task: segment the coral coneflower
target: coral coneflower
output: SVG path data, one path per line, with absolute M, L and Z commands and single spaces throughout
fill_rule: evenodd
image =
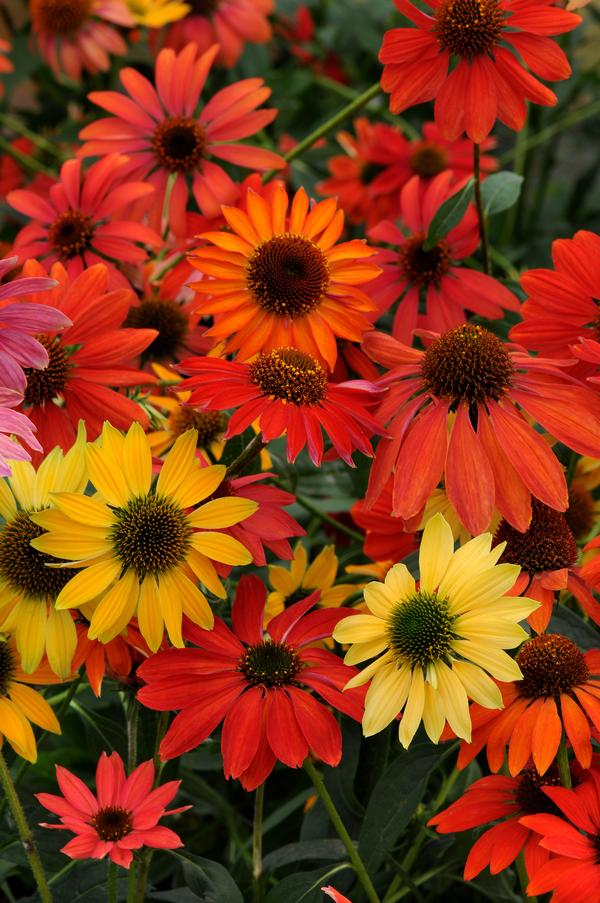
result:
M 471 744 L 461 744 L 458 765 L 464 768 L 485 746 L 490 769 L 495 772 L 502 768 L 507 751 L 510 775 L 518 775 L 531 759 L 540 775 L 546 773 L 556 757 L 564 730 L 579 764 L 588 769 L 592 759 L 591 730 L 600 731 L 600 676 L 600 652 L 595 650 L 582 654 L 573 641 L 559 634 L 543 634 L 528 640 L 521 648 L 516 659 L 523 678 L 515 683 L 500 685 L 505 709 L 500 712 L 489 712 L 476 703 L 471 708 L 473 731 Z
M 106 71 L 110 68 L 110 54 L 123 55 L 127 52 L 127 44 L 115 26 L 131 27 L 136 23 L 129 11 L 125 0 L 30 0 L 32 27 L 41 52 L 57 77 L 64 73 L 72 79 L 79 80 L 84 70 L 93 74 Z
M 590 449 L 600 447 L 600 400 L 591 389 L 576 383 L 555 364 L 565 363 L 532 356 L 503 342 L 488 329 L 468 323 L 437 336 L 431 334 L 425 351 L 411 348 L 388 336 L 372 332 L 365 337 L 364 347 L 371 357 L 390 369 L 380 382 L 389 389 L 379 412 L 392 438 L 380 441 L 373 465 L 367 501 L 374 502 L 394 472 L 393 513 L 407 519 L 419 512 L 444 474 L 445 490 L 462 523 L 473 536 L 489 527 L 494 508 L 517 529 L 526 530 L 531 518 L 531 494 L 558 511 L 567 509 L 568 495 L 562 464 L 523 414 L 535 420 L 559 440 L 579 453 L 596 456 Z
M 497 280 L 479 271 L 462 265 L 464 259 L 471 256 L 479 245 L 478 219 L 474 206 L 470 204 L 460 222 L 429 250 L 424 249 L 429 227 L 438 209 L 457 189 L 452 184 L 453 175 L 449 170 L 437 176 L 423 189 L 420 177 L 414 177 L 406 183 L 400 194 L 400 224 L 384 221 L 369 231 L 369 238 L 394 247 L 380 250 L 374 260 L 384 271 L 371 285 L 371 294 L 382 314 L 398 300 L 391 333 L 405 344 L 412 344 L 415 327 L 441 332 L 465 323 L 467 310 L 488 319 L 501 319 L 507 310 L 518 311 L 519 300 Z
M 338 575 L 339 561 L 333 545 L 324 546 L 309 566 L 307 550 L 302 543 L 298 542 L 295 547 L 292 561 L 288 569 L 279 565 L 269 565 L 268 578 L 273 590 L 268 594 L 265 615 L 268 621 L 296 602 L 306 598 L 314 592 L 318 592 L 318 603 L 323 607 L 336 607 L 344 604 L 345 600 L 357 589 L 355 584 L 335 583 Z
M 228 68 L 232 68 L 241 56 L 246 44 L 264 44 L 272 39 L 272 30 L 268 17 L 275 10 L 275 0 L 186 0 L 191 9 L 187 16 L 174 24 L 169 30 L 166 39 L 167 46 L 180 50 L 190 42 L 195 42 L 203 52 L 216 42 L 220 47 L 217 62 Z
M 0 483 L 0 509 L 4 522 L 0 537 L 0 632 L 14 635 L 24 671 L 31 673 L 38 667 L 45 652 L 51 669 L 63 680 L 70 675 L 77 641 L 75 625 L 70 612 L 56 610 L 55 603 L 60 592 L 75 572 L 68 568 L 48 567 L 57 563 L 55 559 L 33 548 L 29 543 L 44 532 L 31 518 L 30 514 L 52 508 L 52 492 L 81 492 L 87 484 L 85 464 L 85 430 L 80 428 L 77 441 L 65 455 L 58 446 L 48 453 L 37 470 L 28 462 L 14 462 L 12 477 Z
M 155 768 L 152 760 L 142 763 L 127 778 L 121 757 L 115 751 L 109 756 L 103 752 L 96 766 L 96 795 L 77 776 L 60 765 L 56 765 L 56 778 L 63 796 L 44 793 L 35 794 L 39 803 L 61 819 L 59 824 L 42 823 L 42 827 L 71 831 L 75 836 L 60 850 L 72 859 L 101 859 L 107 856 L 117 864 L 129 869 L 133 856 L 133 851 L 146 847 L 162 849 L 175 849 L 183 845 L 179 836 L 170 829 L 158 824 L 163 816 L 186 811 L 190 805 L 166 811 L 166 805 L 173 799 L 179 788 L 181 781 L 172 781 L 154 788 Z
M 226 438 L 239 434 L 256 421 L 266 443 L 286 434 L 288 461 L 293 462 L 306 444 L 311 461 L 317 466 L 321 463 L 324 447 L 322 430 L 329 437 L 336 452 L 350 466 L 355 466 L 351 456 L 356 449 L 371 456 L 370 436 L 383 433 L 379 423 L 369 411 L 380 397 L 376 385 L 360 380 L 338 383 L 329 382 L 326 371 L 316 359 L 309 354 L 294 348 L 278 348 L 259 356 L 250 364 L 210 357 L 186 359 L 178 369 L 191 377 L 180 384 L 191 392 L 188 404 L 208 410 L 237 409 L 228 422 Z
M 515 565 L 497 564 L 501 548 L 491 549 L 491 534 L 478 536 L 454 552 L 454 540 L 448 523 L 439 513 L 425 525 L 419 553 L 419 587 L 404 564 L 397 564 L 388 571 L 384 582 L 370 582 L 363 591 L 369 613 L 356 615 L 339 623 L 332 634 L 338 642 L 352 644 L 344 660 L 350 665 L 376 658 L 347 684 L 352 688 L 369 682 L 362 729 L 366 737 L 381 731 L 401 713 L 399 741 L 408 748 L 422 720 L 430 740 L 437 744 L 447 720 L 455 734 L 470 741 L 471 727 L 468 698 L 476 699 L 485 708 L 500 709 L 503 701 L 493 678 L 503 679 L 512 674 L 518 681 L 522 670 L 504 650 L 518 645 L 527 635 L 518 623 L 540 604 L 532 600 L 505 595 L 513 584 L 519 568 Z
M 362 713 L 362 693 L 357 690 L 345 695 L 341 689 L 355 671 L 346 667 L 334 654 L 322 648 L 322 640 L 331 636 L 332 627 L 347 613 L 342 609 L 322 609 L 310 613 L 316 599 L 310 597 L 293 605 L 268 623 L 268 634 L 263 631 L 266 588 L 253 574 L 241 577 L 233 604 L 233 631 L 219 618 L 209 633 L 190 626 L 185 635 L 197 648 L 160 652 L 144 663 L 137 673 L 148 684 L 138 692 L 138 699 L 146 706 L 159 710 L 181 709 L 159 747 L 162 759 L 171 759 L 199 745 L 223 721 L 221 744 L 225 777 L 238 778 L 248 791 L 263 783 L 278 760 L 290 767 L 300 767 L 310 753 L 330 765 L 338 765 L 342 752 L 340 727 L 332 712 L 310 694 L 312 690 L 332 706 L 358 720 Z
M 74 609 L 101 597 L 90 620 L 89 638 L 109 642 L 137 615 L 140 632 L 154 652 L 162 642 L 165 626 L 172 644 L 182 646 L 181 625 L 183 614 L 208 631 L 212 627 L 213 615 L 205 595 L 197 588 L 199 580 L 212 592 L 223 598 L 225 593 L 212 561 L 231 565 L 250 563 L 250 554 L 237 540 L 219 531 L 252 515 L 257 503 L 244 499 L 224 497 L 200 504 L 217 490 L 225 475 L 224 465 L 201 467 L 195 453 L 197 436 L 192 429 L 178 438 L 162 466 L 157 481 L 153 480 L 151 449 L 139 424 L 133 423 L 125 437 L 106 422 L 99 442 L 87 446 L 87 464 L 90 481 L 99 494 L 93 497 L 65 492 L 52 496 L 58 509 L 30 515 L 33 522 L 49 531 L 33 541 L 34 549 L 73 563 L 78 572 L 56 597 L 56 609 Z
M 72 279 L 88 266 L 102 262 L 109 268 L 110 288 L 130 288 L 129 283 L 119 268 L 119 264 L 141 264 L 148 256 L 142 245 L 158 246 L 161 238 L 144 224 L 128 219 L 127 209 L 132 203 L 153 193 L 152 185 L 132 180 L 128 158 L 112 155 L 95 163 L 84 174 L 80 160 L 67 160 L 61 168 L 60 179 L 42 192 L 20 189 L 10 192 L 6 202 L 31 220 L 16 236 L 14 250 L 22 258 L 45 258 L 48 263 L 61 261 Z
M 226 351 L 238 351 L 241 358 L 248 359 L 258 352 L 289 346 L 308 353 L 334 367 L 337 356 L 336 337 L 360 342 L 370 323 L 367 315 L 376 307 L 361 287 L 379 274 L 380 269 L 364 259 L 376 253 L 361 239 L 336 244 L 343 231 L 344 214 L 332 198 L 309 207 L 309 200 L 303 188 L 295 193 L 288 216 L 288 197 L 284 187 L 278 184 L 270 203 L 250 189 L 246 195 L 247 211 L 225 206 L 222 211 L 231 231 L 205 233 L 200 236 L 215 247 L 200 247 L 189 260 L 206 277 L 192 285 L 194 290 L 204 296 L 200 302 L 200 312 L 215 316 L 215 324 L 207 333 L 218 340 L 226 340 Z
M 119 76 L 127 95 L 114 92 L 91 92 L 90 99 L 113 116 L 96 120 L 81 131 L 80 136 L 85 142 L 81 150 L 83 156 L 107 155 L 116 152 L 126 154 L 130 159 L 131 178 L 139 179 L 156 188 L 152 201 L 153 225 L 159 229 L 168 185 L 170 186 L 169 221 L 176 235 L 185 234 L 186 222 L 185 212 L 192 193 L 203 215 L 211 218 L 219 216 L 221 204 L 230 204 L 238 198 L 238 188 L 217 160 L 259 170 L 282 167 L 282 160 L 278 155 L 265 149 L 237 143 L 241 139 L 254 135 L 274 119 L 278 111 L 271 109 L 257 109 L 271 94 L 261 78 L 245 79 L 223 88 L 201 105 L 200 96 L 218 50 L 217 45 L 198 57 L 196 44 L 190 44 L 178 54 L 167 48 L 158 53 L 155 71 L 156 87 L 136 70 L 126 67 Z
M 57 308 L 72 324 L 60 334 L 44 327 L 42 319 L 38 320 L 43 331 L 38 338 L 48 356 L 48 366 L 42 370 L 28 369 L 23 410 L 37 427 L 39 439 L 46 450 L 58 445 L 66 451 L 74 442 L 78 420 L 85 420 L 89 439 L 95 439 L 99 435 L 107 411 L 114 427 L 127 429 L 134 420 L 148 426 L 148 416 L 139 404 L 117 390 L 155 382 L 154 378 L 131 365 L 156 337 L 155 330 L 127 329 L 121 328 L 133 297 L 129 290 L 106 291 L 109 275 L 105 264 L 97 264 L 88 268 L 77 277 L 70 278 L 62 264 L 56 263 L 49 269 L 57 287 L 34 296 L 32 315 L 36 319 L 38 308 L 44 305 Z M 35 261 L 27 261 L 23 272 L 35 277 L 46 274 L 44 267 Z
M 61 734 L 61 729 L 58 721 L 48 702 L 28 684 L 48 684 L 57 683 L 57 678 L 45 662 L 32 674 L 26 674 L 22 668 L 19 655 L 13 639 L 8 640 L 0 639 L 0 742 L 5 738 L 17 754 L 31 762 L 37 762 L 37 749 L 35 737 L 31 725 L 32 723 L 52 733 Z
M 522 593 L 541 602 L 540 608 L 531 614 L 528 620 L 531 627 L 538 633 L 545 631 L 549 623 L 557 593 L 567 589 L 579 603 L 586 615 L 600 624 L 600 606 L 596 601 L 581 574 L 581 569 L 575 566 L 578 556 L 577 546 L 565 514 L 548 507 L 536 499 L 532 499 L 532 520 L 526 532 L 520 532 L 503 520 L 498 527 L 493 541 L 506 543 L 500 560 L 520 565 L 521 572 L 512 590 L 515 595 Z
M 407 0 L 394 0 L 395 7 L 417 27 L 393 29 L 385 33 L 379 59 L 385 65 L 381 82 L 383 90 L 390 94 L 390 110 L 396 114 L 411 106 L 435 99 L 435 120 L 442 134 L 449 140 L 457 139 L 464 131 L 476 143 L 487 138 L 497 118 L 511 129 L 522 129 L 526 116 L 526 100 L 543 105 L 555 105 L 557 97 L 531 73 L 550 81 L 566 79 L 572 71 L 563 50 L 549 37 L 571 31 L 580 23 L 581 17 L 540 0 L 445 0 L 427 3 L 433 14 L 423 12 Z

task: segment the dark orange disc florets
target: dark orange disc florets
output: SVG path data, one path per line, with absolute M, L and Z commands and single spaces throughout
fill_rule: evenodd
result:
M 24 397 L 24 404 L 28 406 L 41 405 L 57 397 L 65 387 L 70 369 L 69 356 L 62 345 L 58 337 L 42 335 L 35 338 L 45 347 L 48 353 L 49 361 L 48 366 L 44 369 L 25 368 L 25 373 L 27 381 Z
M 152 139 L 152 145 L 156 159 L 163 168 L 172 173 L 181 172 L 190 172 L 197 169 L 205 155 L 207 147 L 207 139 L 204 129 L 198 121 L 191 118 L 181 117 L 169 117 L 158 126 Z
M 532 519 L 527 532 L 520 532 L 504 520 L 500 524 L 495 534 L 494 545 L 506 541 L 507 545 L 499 561 L 520 565 L 529 575 L 571 567 L 577 559 L 577 546 L 564 514 L 555 510 L 532 498 Z
M 61 260 L 69 260 L 81 254 L 91 247 L 95 229 L 90 217 L 84 215 L 78 211 L 68 210 L 61 214 L 50 227 L 48 235 L 48 242 Z
M 145 351 L 144 356 L 161 360 L 166 358 L 174 359 L 186 340 L 189 328 L 188 318 L 179 305 L 173 301 L 166 299 L 150 299 L 141 301 L 139 306 L 130 308 L 123 326 L 135 328 L 154 329 L 158 331 L 158 336 L 153 340 Z
M 424 354 L 421 371 L 426 390 L 440 398 L 467 402 L 471 404 L 483 402 L 488 399 L 499 400 L 512 385 L 514 368 L 509 355 L 500 339 L 483 327 L 468 324 L 448 331 L 432 343 Z
M 199 448 L 205 448 L 226 430 L 227 418 L 221 411 L 197 411 L 186 405 L 182 405 L 171 415 L 171 429 L 175 436 L 181 435 L 190 429 L 195 429 L 198 433 L 197 444 Z
M 92 825 L 101 839 L 108 842 L 115 842 L 120 840 L 132 831 L 132 813 L 129 811 L 117 806 L 109 806 L 101 809 L 92 817 L 91 822 Z
M 521 815 L 544 814 L 560 814 L 558 808 L 550 798 L 543 791 L 543 786 L 560 786 L 561 782 L 557 766 L 552 766 L 542 777 L 534 768 L 528 769 L 521 774 L 516 792 L 516 801 Z
M 306 315 L 318 306 L 329 286 L 330 279 L 328 262 L 324 253 L 315 243 L 301 235 L 287 233 L 274 236 L 257 247 L 247 264 L 247 284 L 253 299 L 265 310 L 277 316 L 293 319 Z
M 450 269 L 451 261 L 450 251 L 446 242 L 442 240 L 430 250 L 424 250 L 423 246 L 425 239 L 425 234 L 411 236 L 398 250 L 399 265 L 406 278 L 415 285 L 427 285 L 431 284 L 438 285 L 441 279 Z
M 250 365 L 249 374 L 251 382 L 259 386 L 263 394 L 300 406 L 312 406 L 322 401 L 327 393 L 327 377 L 321 365 L 310 355 L 292 348 L 282 348 L 260 355 L 257 360 Z
M 420 143 L 412 152 L 410 158 L 410 166 L 414 174 L 421 176 L 423 178 L 432 178 L 447 168 L 448 164 L 448 155 L 443 149 L 432 143 Z
M 252 686 L 279 687 L 291 684 L 303 666 L 297 652 L 289 644 L 270 641 L 265 642 L 249 647 L 240 660 L 238 667 Z
M 442 48 L 451 54 L 463 57 L 473 57 L 483 53 L 490 53 L 499 40 L 505 24 L 504 13 L 498 0 L 445 0 L 438 8 L 435 15 L 436 21 L 434 31 Z
M 556 634 L 543 634 L 527 641 L 522 647 L 517 656 L 517 662 L 523 674 L 523 680 L 516 684 L 520 695 L 532 698 L 557 696 L 570 691 L 575 687 L 584 684 L 590 674 L 584 658 L 576 645 L 569 638 Z
M 569 504 L 564 516 L 576 540 L 580 540 L 588 534 L 594 525 L 596 517 L 594 499 L 590 492 L 581 484 L 574 481 L 569 488 Z
M 55 35 L 69 35 L 81 28 L 90 14 L 92 7 L 92 0 L 31 0 L 30 8 L 35 30 Z

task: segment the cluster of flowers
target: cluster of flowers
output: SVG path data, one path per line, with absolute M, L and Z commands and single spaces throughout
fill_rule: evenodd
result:
M 59 733 L 57 716 L 32 686 L 73 680 L 82 666 L 96 696 L 106 675 L 134 686 L 143 707 L 175 714 L 159 745 L 162 760 L 179 757 L 219 730 L 224 773 L 250 791 L 263 783 L 278 762 L 297 769 L 310 755 L 334 767 L 342 757 L 342 734 L 333 709 L 361 723 L 366 737 L 399 720 L 399 742 L 408 748 L 421 724 L 432 742 L 460 738 L 459 769 L 486 748 L 490 772 L 430 822 L 443 834 L 497 821 L 471 848 L 464 877 L 503 870 L 523 851 L 531 895 L 556 889 L 556 903 L 597 899 L 600 773 L 591 742 L 600 738 L 600 648 L 584 653 L 566 636 L 547 632 L 554 607 L 569 594 L 588 618 L 600 625 L 595 489 L 600 482 L 600 344 L 597 338 L 600 237 L 587 231 L 553 243 L 554 268 L 522 273 L 523 303 L 502 283 L 468 262 L 481 246 L 480 221 L 472 202 L 445 236 L 429 240 L 435 213 L 473 177 L 480 179 L 497 169 L 491 131 L 497 119 L 516 130 L 525 124 L 526 102 L 553 104 L 556 96 L 538 80 L 565 79 L 571 69 L 552 36 L 574 29 L 580 17 L 541 0 L 443 0 L 426 13 L 403 0 L 395 6 L 416 27 L 392 29 L 382 39 L 383 86 L 394 114 L 435 97 L 435 119 L 410 141 L 398 126 L 361 119 L 339 137 L 344 153 L 331 159 L 319 202 L 273 176 L 287 164 L 274 149 L 245 143 L 272 122 L 278 111 L 263 107 L 271 92 L 260 77 L 236 81 L 210 95 L 213 66 L 233 66 L 246 42 L 269 41 L 272 0 L 225 0 L 198 14 L 193 3 L 110 0 L 30 0 L 33 36 L 52 69 L 73 79 L 108 69 L 110 56 L 126 51 L 125 30 L 147 25 L 156 54 L 153 81 L 131 67 L 120 71 L 121 91 L 93 91 L 88 99 L 106 114 L 88 124 L 56 180 L 41 175 L 25 186 L 18 171 L 6 202 L 26 220 L 0 270 L 0 588 L 0 733 L 19 756 L 36 761 L 33 725 Z M 141 764 L 127 779 L 119 756 L 103 756 L 98 763 L 96 796 L 65 768 L 57 768 L 61 797 L 39 793 L 39 800 L 76 836 L 63 849 L 72 858 L 106 857 L 127 868 L 140 846 L 176 847 L 181 839 L 157 823 L 178 789 L 175 781 L 156 789 L 153 762 Z M 290 464 L 305 450 L 313 465 L 374 455 L 366 494 L 352 512 L 365 537 L 364 600 L 345 606 L 358 584 L 338 581 L 335 550 L 326 546 L 309 566 L 306 548 L 288 541 L 305 533 L 285 509 L 295 496 L 273 483 L 272 460 L 282 436 Z M 240 456 L 220 464 L 232 436 L 251 436 Z M 252 569 L 266 565 L 268 554 L 291 565 L 269 563 L 270 592 Z M 514 322 L 506 342 L 492 328 L 508 311 Z M 418 547 L 418 579 L 399 561 Z M 569 486 L 556 444 L 572 453 Z M 229 618 L 224 604 L 235 567 L 234 596 Z M 349 237 L 347 223 L 367 231 L 369 240 Z

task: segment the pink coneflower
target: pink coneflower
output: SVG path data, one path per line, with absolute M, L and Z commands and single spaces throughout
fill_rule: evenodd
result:
M 216 61 L 227 68 L 233 67 L 241 56 L 246 43 L 263 44 L 269 42 L 272 37 L 272 29 L 267 17 L 275 8 L 274 0 L 187 0 L 192 9 L 187 16 L 173 24 L 167 34 L 166 45 L 179 51 L 193 40 L 202 52 L 217 42 L 220 46 L 220 51 Z
M 261 78 L 246 79 L 231 84 L 217 92 L 208 102 L 200 107 L 200 96 L 218 50 L 217 44 L 198 57 L 196 44 L 189 44 L 178 55 L 171 49 L 163 49 L 156 58 L 155 86 L 134 69 L 126 68 L 119 74 L 127 95 L 111 92 L 92 92 L 89 96 L 91 100 L 113 115 L 96 121 L 82 130 L 80 137 L 86 141 L 81 150 L 82 156 L 98 156 L 117 151 L 131 158 L 131 178 L 138 178 L 155 187 L 152 224 L 158 227 L 162 216 L 167 185 L 171 184 L 169 219 L 173 231 L 179 235 L 185 232 L 187 210 L 191 191 L 203 216 L 214 218 L 221 214 L 221 205 L 235 203 L 240 189 L 214 158 L 260 171 L 281 167 L 283 162 L 279 155 L 264 149 L 235 143 L 260 131 L 275 118 L 277 111 L 272 109 L 257 109 L 271 94 Z
M 97 263 L 105 263 L 109 271 L 109 289 L 130 288 L 129 282 L 118 268 L 119 264 L 141 264 L 148 256 L 142 245 L 159 246 L 161 239 L 155 232 L 141 223 L 127 219 L 126 209 L 135 201 L 148 197 L 154 191 L 151 185 L 132 180 L 130 163 L 127 158 L 114 154 L 95 163 L 83 174 L 81 160 L 68 160 L 63 164 L 59 178 L 43 195 L 30 190 L 11 191 L 6 200 L 14 208 L 32 220 L 16 236 L 14 250 L 22 258 L 46 258 L 46 264 L 62 261 L 71 279 L 80 275 L 85 268 Z
M 390 336 L 371 331 L 362 344 L 373 359 L 390 369 L 380 382 L 389 389 L 378 413 L 391 435 L 379 443 L 370 476 L 367 504 L 373 504 L 394 472 L 393 514 L 408 519 L 419 512 L 443 476 L 446 492 L 462 524 L 475 536 L 487 530 L 495 507 L 517 530 L 526 530 L 531 520 L 531 494 L 555 510 L 567 509 L 568 493 L 563 468 L 553 451 L 527 418 L 535 420 L 554 437 L 579 453 L 600 458 L 600 400 L 595 392 L 562 373 L 556 361 L 532 356 L 507 344 L 482 326 L 466 324 L 439 335 L 429 333 L 426 351 L 410 348 Z
M 75 775 L 60 765 L 56 765 L 56 777 L 63 796 L 44 793 L 35 794 L 40 804 L 60 817 L 60 824 L 41 823 L 43 827 L 72 831 L 76 835 L 60 850 L 72 859 L 101 859 L 107 856 L 116 864 L 129 868 L 135 850 L 145 847 L 165 849 L 175 849 L 183 845 L 177 833 L 157 823 L 164 816 L 186 811 L 190 805 L 166 811 L 165 806 L 174 798 L 181 781 L 171 781 L 153 790 L 155 771 L 152 759 L 142 763 L 126 778 L 123 761 L 116 751 L 109 756 L 103 752 L 98 762 L 96 772 L 96 795 Z
M 423 248 L 431 222 L 440 206 L 457 191 L 452 171 L 448 170 L 436 176 L 426 187 L 418 175 L 407 182 L 400 193 L 400 224 L 385 220 L 370 230 L 369 238 L 395 247 L 380 250 L 374 261 L 383 268 L 383 273 L 371 284 L 370 293 L 382 314 L 399 299 L 394 318 L 392 334 L 405 344 L 412 344 L 413 332 L 417 327 L 441 332 L 466 322 L 466 309 L 488 319 L 500 319 L 506 310 L 519 310 L 519 303 L 516 297 L 498 281 L 480 271 L 461 265 L 465 258 L 471 256 L 479 245 L 479 227 L 474 205 L 470 204 L 460 222 L 429 250 Z
M 94 74 L 110 68 L 110 54 L 123 55 L 127 50 L 127 44 L 114 26 L 134 27 L 135 21 L 129 12 L 126 0 L 29 0 L 33 32 L 36 36 L 41 53 L 57 76 L 63 72 L 72 79 L 79 80 L 83 70 Z

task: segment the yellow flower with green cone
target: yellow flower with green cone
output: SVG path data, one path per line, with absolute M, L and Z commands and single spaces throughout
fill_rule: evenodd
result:
M 35 671 L 46 651 L 50 667 L 61 680 L 69 676 L 77 641 L 76 629 L 71 613 L 57 609 L 55 603 L 60 592 L 74 574 L 72 569 L 47 566 L 56 560 L 32 548 L 30 542 L 44 531 L 34 522 L 36 513 L 51 509 L 53 492 L 82 492 L 87 482 L 85 459 L 85 431 L 81 422 L 76 442 L 66 454 L 57 446 L 49 453 L 36 471 L 30 462 L 20 461 L 13 464 L 11 477 L 0 480 L 0 513 L 5 521 L 0 540 L 0 633 L 14 635 L 23 670 L 28 673 Z
M 336 607 L 341 605 L 358 588 L 352 584 L 341 584 L 335 585 L 339 564 L 334 545 L 325 546 L 318 554 L 309 566 L 308 555 L 303 543 L 297 542 L 289 569 L 280 565 L 269 565 L 268 570 L 268 579 L 274 590 L 268 594 L 264 620 L 270 620 L 294 602 L 304 598 L 316 590 L 320 590 L 319 605 L 325 607 Z
M 101 595 L 91 619 L 88 637 L 107 644 L 137 615 L 140 631 L 153 651 L 158 649 L 166 629 L 172 645 L 184 646 L 181 630 L 183 614 L 203 629 L 211 629 L 215 618 L 199 583 L 220 598 L 226 595 L 212 561 L 230 565 L 250 564 L 251 555 L 239 541 L 219 531 L 247 519 L 256 509 L 258 504 L 245 498 L 221 496 L 199 504 L 217 493 L 227 471 L 224 465 L 201 466 L 196 456 L 197 433 L 192 429 L 178 438 L 164 461 L 157 479 L 153 477 L 150 444 L 140 425 L 134 422 L 125 436 L 106 422 L 100 439 L 86 447 L 88 474 L 98 494 L 94 497 L 65 491 L 52 496 L 57 508 L 31 516 L 35 523 L 49 531 L 31 543 L 39 551 L 67 560 L 80 570 L 59 594 L 55 604 L 58 610 L 82 607 Z
M 370 613 L 346 618 L 337 625 L 332 636 L 339 642 L 353 644 L 344 658 L 348 665 L 376 659 L 347 683 L 347 688 L 371 682 L 366 696 L 363 730 L 366 737 L 381 731 L 401 713 L 399 741 L 408 748 L 421 722 L 433 743 L 438 742 L 446 721 L 457 736 L 471 741 L 469 698 L 488 708 L 502 708 L 502 697 L 494 679 L 511 682 L 523 678 L 518 665 L 504 650 L 518 647 L 528 635 L 518 624 L 540 605 L 534 599 L 506 596 L 521 570 L 518 565 L 496 563 L 504 550 L 504 542 L 491 549 L 492 534 L 478 535 L 455 551 L 452 530 L 442 515 L 437 513 L 425 526 L 419 553 L 419 587 L 404 564 L 396 564 L 389 570 L 383 583 L 373 581 L 364 589 L 365 601 Z

